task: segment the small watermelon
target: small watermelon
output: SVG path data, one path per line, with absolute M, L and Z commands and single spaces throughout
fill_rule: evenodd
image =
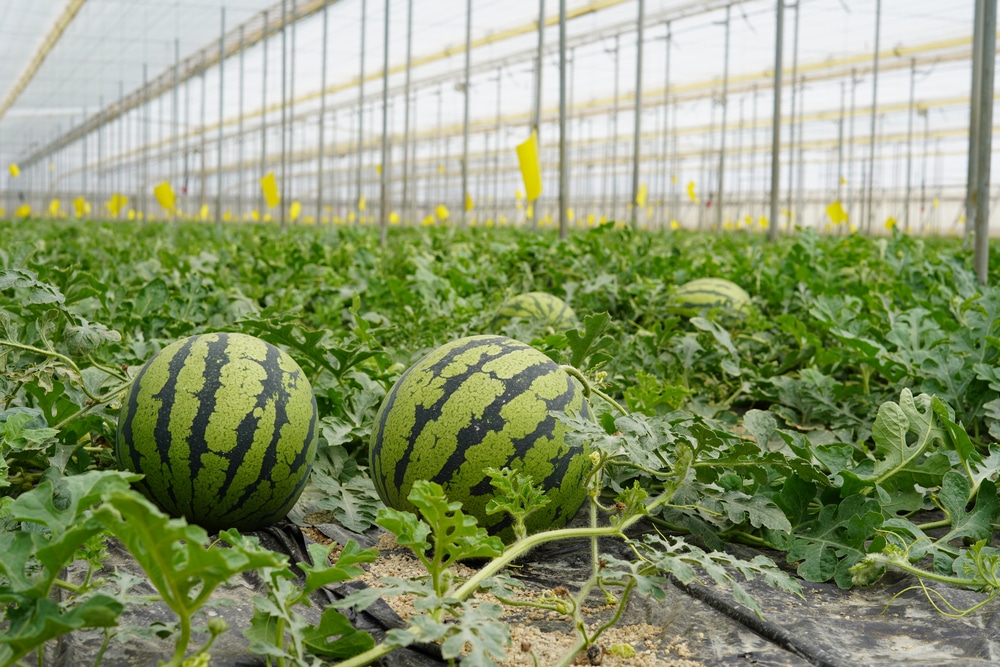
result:
M 120 468 L 145 475 L 135 486 L 166 513 L 183 518 L 212 532 L 230 528 L 252 530 L 264 527 L 286 516 L 302 492 L 316 453 L 317 409 L 311 386 L 303 371 L 287 353 L 260 339 L 244 334 L 209 333 L 186 338 L 165 347 L 141 368 L 121 408 L 115 454 Z
M 562 331 L 573 328 L 577 325 L 577 318 L 572 308 L 562 299 L 546 292 L 530 292 L 517 295 L 509 299 L 501 306 L 493 320 L 492 326 L 495 328 L 504 326 L 516 317 L 526 321 L 551 328 L 556 331 Z
M 671 301 L 670 309 L 679 314 L 691 316 L 696 315 L 706 309 L 721 308 L 731 313 L 746 313 L 750 303 L 750 296 L 743 288 L 728 280 L 716 278 L 699 278 L 684 284 L 676 290 Z
M 551 412 L 560 411 L 589 415 L 588 405 L 577 382 L 545 355 L 528 345 L 504 336 L 482 335 L 458 339 L 437 348 L 405 371 L 384 399 L 377 415 L 370 446 L 371 471 L 376 489 L 386 505 L 401 511 L 417 511 L 407 499 L 414 482 L 423 479 L 441 484 L 450 501 L 461 501 L 464 512 L 476 517 L 481 527 L 509 542 L 514 537 L 509 515 L 486 513 L 486 506 L 494 493 L 485 468 L 511 468 L 530 475 L 552 501 L 526 518 L 528 532 L 561 527 L 577 512 L 586 495 L 585 481 L 591 464 L 581 448 L 570 447 L 564 440 L 565 427 Z

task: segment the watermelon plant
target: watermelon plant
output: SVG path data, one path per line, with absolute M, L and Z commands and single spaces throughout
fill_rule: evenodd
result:
M 509 324 L 515 317 L 533 324 L 550 328 L 554 331 L 564 331 L 574 327 L 578 324 L 575 312 L 565 301 L 554 295 L 544 292 L 529 292 L 516 295 L 505 301 L 498 310 L 491 324 L 492 329 L 497 330 Z

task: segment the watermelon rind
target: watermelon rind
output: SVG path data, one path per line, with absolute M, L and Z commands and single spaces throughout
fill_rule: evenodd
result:
M 731 281 L 719 278 L 698 278 L 684 284 L 677 288 L 670 301 L 669 310 L 677 314 L 688 316 L 695 316 L 712 309 L 721 309 L 728 315 L 743 315 L 749 310 L 750 296 L 743 288 Z
M 534 291 L 516 295 L 504 302 L 498 310 L 492 322 L 492 328 L 496 330 L 509 324 L 515 317 L 532 324 L 550 327 L 555 331 L 562 331 L 576 327 L 578 322 L 574 310 L 562 299 L 549 293 L 540 291 Z
M 552 502 L 527 517 L 527 532 L 561 527 L 576 513 L 586 496 L 586 479 L 591 465 L 581 446 L 570 446 L 565 439 L 566 426 L 552 413 L 559 411 L 589 416 L 589 408 L 578 382 L 542 353 L 528 345 L 504 336 L 484 335 L 458 339 L 437 348 L 408 368 L 387 394 L 377 414 L 370 445 L 371 473 L 375 487 L 384 504 L 401 511 L 417 512 L 407 497 L 417 479 L 440 483 L 450 501 L 457 501 L 489 532 L 508 542 L 514 538 L 510 516 L 486 513 L 486 505 L 494 495 L 490 480 L 484 471 L 489 467 L 514 469 L 530 476 Z
M 311 386 L 303 370 L 287 353 L 256 337 L 235 333 L 207 333 L 176 341 L 149 359 L 139 372 L 121 407 L 115 451 L 119 468 L 145 475 L 134 486 L 168 515 L 187 519 L 211 532 L 232 528 L 254 531 L 278 521 L 288 513 L 303 490 L 317 450 L 317 409 Z

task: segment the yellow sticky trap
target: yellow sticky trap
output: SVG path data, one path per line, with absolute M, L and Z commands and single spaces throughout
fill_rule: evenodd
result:
M 90 213 L 91 208 L 89 203 L 84 197 L 80 196 L 75 198 L 73 202 L 74 211 L 77 218 L 82 218 Z
M 677 184 L 678 182 L 678 177 L 675 175 L 671 175 L 671 180 L 673 184 Z
M 826 208 L 826 213 L 830 220 L 835 225 L 839 225 L 847 222 L 849 217 L 839 200 L 837 200 L 829 204 Z
M 260 179 L 261 188 L 267 207 L 272 209 L 277 206 L 281 201 L 275 176 L 273 170 Z
M 31 207 L 29 204 L 25 204 L 18 207 L 14 212 L 14 216 L 20 218 L 26 218 L 30 217 L 31 213 Z
M 173 189 L 168 181 L 163 181 L 154 187 L 153 193 L 161 207 L 167 212 L 171 212 L 175 209 L 176 201 L 176 197 Z
M 230 222 L 233 218 L 232 212 L 227 210 L 223 213 L 222 217 L 223 221 L 228 222 Z
M 57 217 L 60 215 L 61 203 L 58 198 L 53 198 L 50 203 L 49 208 L 49 215 L 53 217 Z
M 444 165 L 438 165 L 437 170 L 438 168 L 438 172 L 442 174 L 445 173 L 445 169 Z
M 352 211 L 347 214 L 346 219 L 348 223 L 353 223 L 356 219 L 357 218 L 356 214 Z
M 857 226 L 853 224 L 849 224 L 848 228 L 850 233 L 855 233 L 859 230 Z
M 296 222 L 301 213 L 302 207 L 301 203 L 297 200 L 294 200 L 291 204 L 289 208 L 289 217 L 292 222 Z
M 573 222 L 575 219 L 575 213 L 573 209 L 574 208 L 567 208 L 566 213 L 566 217 L 568 221 L 569 222 Z
M 679 230 L 681 226 L 679 222 L 675 219 L 670 220 L 670 226 L 671 230 L 675 231 Z
M 269 213 L 265 213 L 263 217 L 263 222 L 268 223 L 273 221 L 273 216 Z
M 382 172 L 382 166 L 380 165 L 375 165 L 374 168 L 377 174 L 378 173 L 380 176 Z
M 11 178 L 16 178 L 20 176 L 20 170 L 19 166 L 15 163 L 10 163 L 8 169 Z
M 506 217 L 502 215 L 498 218 L 498 223 L 502 226 L 506 225 L 508 221 Z
M 937 209 L 939 205 L 939 200 L 936 196 L 932 201 L 932 208 Z
M 200 220 L 205 221 L 209 220 L 209 208 L 208 204 L 202 204 L 199 211 L 199 216 Z
M 516 146 L 516 151 L 528 201 L 535 201 L 542 193 L 542 184 L 536 132 L 532 131 L 530 137 L 524 142 Z
M 690 200 L 696 203 L 700 201 L 698 196 L 696 192 L 696 185 L 694 181 L 690 181 L 687 186 L 687 194 Z
M 845 177 L 841 176 L 840 180 L 840 184 L 844 186 L 847 182 Z
M 448 219 L 450 217 L 450 213 L 447 207 L 443 204 L 439 204 L 435 209 L 435 214 L 437 218 L 443 221 Z
M 259 211 L 255 209 L 251 210 L 250 215 L 251 220 L 255 222 L 260 222 L 261 218 Z
M 422 226 L 429 226 L 435 224 L 436 218 L 432 215 L 427 215 L 422 221 Z
M 395 225 L 399 224 L 400 220 L 399 216 L 397 212 L 394 211 L 389 213 L 388 219 L 389 223 Z
M 132 221 L 136 219 L 136 211 L 133 209 L 129 209 L 127 216 L 128 220 Z
M 518 202 L 524 198 L 524 194 L 521 189 L 517 189 L 515 192 L 515 197 Z
M 120 193 L 114 193 L 110 199 L 106 203 L 107 208 L 113 217 L 117 217 L 123 210 L 127 204 L 128 198 Z
M 769 226 L 769 221 L 766 217 L 762 216 L 761 215 L 758 219 L 758 223 L 762 230 L 763 229 L 767 229 Z
M 593 226 L 595 222 L 595 218 L 594 214 L 588 214 L 586 220 L 588 226 Z
M 466 193 L 465 198 L 465 211 L 472 211 L 475 207 L 474 201 L 469 193 Z
M 366 209 L 366 199 L 364 195 L 359 196 L 358 206 L 357 207 L 359 211 L 365 211 Z
M 639 188 L 637 193 L 635 197 L 635 204 L 641 208 L 646 206 L 648 188 L 646 183 L 642 183 Z
M 897 224 L 897 220 L 893 216 L 889 216 L 886 220 L 884 224 L 887 230 L 892 230 Z
M 527 219 L 532 219 L 534 216 L 534 211 L 533 204 L 528 204 L 525 211 L 525 215 Z

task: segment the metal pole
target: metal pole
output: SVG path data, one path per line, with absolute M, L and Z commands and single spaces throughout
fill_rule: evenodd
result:
M 123 81 L 119 80 L 119 95 L 118 110 L 119 114 L 118 123 L 118 140 L 116 149 L 119 154 L 118 164 L 116 171 L 116 194 L 120 195 L 122 191 L 122 184 L 124 165 L 124 122 L 125 118 L 122 112 L 124 105 L 124 86 Z M 119 205 L 116 215 L 116 219 L 121 219 L 122 207 Z
M 670 214 L 666 206 L 667 186 L 667 180 L 669 176 L 666 158 L 668 153 L 669 128 L 670 76 L 670 56 L 672 36 L 672 30 L 671 21 L 666 21 L 664 90 L 663 107 L 663 120 L 662 149 L 661 162 L 663 166 L 662 191 L 664 199 L 663 206 L 663 224 L 669 224 Z
M 615 55 L 614 60 L 614 81 L 613 118 L 613 136 L 611 150 L 611 158 L 610 162 L 612 190 L 611 220 L 617 220 L 617 148 L 619 135 L 618 130 L 619 102 L 619 73 L 620 51 L 619 36 L 616 34 L 614 51 Z
M 81 167 L 82 181 L 82 195 L 85 199 L 89 196 L 88 187 L 88 174 L 89 170 L 87 165 L 89 137 L 85 135 L 82 140 L 82 163 Z M 85 127 L 87 120 L 87 107 L 84 108 L 82 123 Z
M 544 42 L 545 14 L 545 0 L 539 0 L 538 37 L 538 41 L 534 87 L 534 101 L 531 124 L 536 133 L 536 141 L 540 141 L 540 111 L 542 103 L 543 52 Z
M 639 204 L 637 200 L 640 186 L 640 161 L 642 102 L 642 64 L 644 33 L 644 0 L 639 0 L 638 5 L 637 28 L 637 53 L 635 103 L 633 153 L 632 184 L 632 207 L 631 224 L 634 229 L 638 229 L 638 214 Z
M 493 159 L 493 217 L 495 222 L 499 225 L 499 166 L 500 155 L 501 121 L 502 81 L 502 69 L 498 69 L 497 74 L 495 138 L 495 147 Z
M 784 13 L 784 0 L 776 0 L 776 28 L 774 78 L 773 91 L 774 95 L 772 119 L 771 166 L 770 216 L 768 234 L 769 240 L 773 242 L 777 239 L 778 229 L 780 174 L 780 154 L 781 98 L 782 74 L 782 57 Z
M 920 220 L 920 234 L 924 233 L 927 216 L 926 207 L 926 193 L 927 171 L 929 148 L 929 109 L 925 108 L 922 112 L 924 122 L 923 151 L 921 171 L 921 183 L 920 206 L 921 219 Z
M 873 217 L 873 191 L 876 133 L 877 97 L 880 34 L 881 0 L 876 0 L 876 14 L 873 71 L 873 94 L 871 113 L 869 162 L 867 192 L 867 234 L 871 233 Z
M 291 0 L 291 33 L 290 37 L 288 86 L 288 133 L 287 148 L 285 153 L 286 187 L 287 202 L 292 202 L 297 192 L 295 175 L 293 169 L 292 158 L 295 148 L 295 130 L 296 126 L 295 111 L 295 90 L 297 39 L 297 0 Z M 288 207 L 283 207 L 282 217 L 288 215 L 285 211 Z
M 199 218 L 206 205 L 207 162 L 206 157 L 206 56 L 204 49 L 201 53 L 201 78 L 200 105 L 200 150 L 199 148 L 201 165 L 200 176 L 199 211 Z
M 464 96 L 463 127 L 463 140 L 461 174 L 462 183 L 461 185 L 460 206 L 462 225 L 467 227 L 468 219 L 468 207 L 466 203 L 469 196 L 468 183 L 468 148 L 470 104 L 470 79 L 471 45 L 472 0 L 467 0 L 466 15 L 466 31 L 463 92 Z
M 413 0 L 407 0 L 407 21 L 406 56 L 404 91 L 404 126 L 403 157 L 402 214 L 405 221 L 409 221 L 411 217 L 409 204 L 410 154 L 410 124 L 411 90 L 412 46 Z
M 916 59 L 911 57 L 911 69 L 909 99 L 907 142 L 906 181 L 905 209 L 904 218 L 904 229 L 908 234 L 910 231 L 910 216 L 912 184 L 913 133 L 914 114 L 915 102 L 915 87 Z
M 323 24 L 321 52 L 321 87 L 318 133 L 317 199 L 316 222 L 322 225 L 324 201 L 324 181 L 325 143 L 326 90 L 327 84 L 328 36 L 329 36 L 328 3 L 324 1 L 322 19 Z M 332 213 L 329 220 L 332 224 Z
M 751 194 L 750 210 L 751 222 L 755 221 L 757 217 L 756 198 L 757 187 L 756 180 L 756 147 L 758 131 L 758 87 L 754 83 L 752 99 L 751 142 L 749 152 L 750 163 L 749 168 L 749 186 L 748 190 Z
M 797 0 L 794 6 L 795 14 L 793 29 L 793 43 L 790 102 L 791 102 L 789 125 L 788 166 L 788 188 L 786 198 L 786 207 L 788 218 L 788 227 L 791 232 L 794 216 L 793 203 L 795 176 L 796 119 L 797 103 L 796 95 L 797 89 L 797 71 L 800 4 Z
M 983 14 L 982 37 L 981 49 L 977 56 L 981 61 L 980 117 L 980 139 L 984 147 L 991 146 L 993 114 L 997 3 L 992 0 L 986 2 Z M 976 234 L 974 256 L 974 263 L 979 283 L 984 286 L 988 280 L 989 220 L 991 158 L 991 150 L 981 150 L 978 155 L 976 203 Z
M 238 115 L 238 145 L 237 196 L 236 219 L 241 221 L 243 214 L 243 198 L 244 186 L 243 182 L 244 172 L 243 164 L 244 158 L 244 73 L 244 27 L 242 23 L 239 28 L 239 76 Z
M 102 196 L 104 187 L 103 176 L 103 149 L 104 111 L 103 96 L 99 96 L 99 113 L 97 131 L 97 184 L 94 204 L 99 208 L 101 204 L 100 200 Z
M 216 219 L 217 229 L 222 230 L 222 203 L 223 181 L 223 147 L 224 83 L 225 33 L 225 7 L 221 7 L 220 30 L 219 63 L 219 111 L 217 167 Z
M 358 104 L 358 123 L 356 169 L 357 191 L 355 201 L 356 206 L 360 203 L 362 192 L 362 160 L 364 123 L 363 118 L 364 76 L 366 17 L 366 0 L 362 0 L 361 5 L 360 59 Z
M 804 103 L 805 77 L 800 77 L 798 95 L 799 93 L 798 110 L 798 130 L 796 136 L 798 143 L 798 154 L 796 167 L 797 171 L 796 182 L 796 210 L 800 219 L 800 224 L 804 225 L 805 216 L 804 213 L 804 149 L 804 123 L 803 119 Z
M 144 219 L 148 217 L 148 200 L 149 164 L 149 148 L 150 140 L 149 136 L 150 126 L 150 112 L 148 94 L 148 65 L 144 62 L 143 67 L 143 100 L 144 120 L 142 133 L 143 135 L 143 156 L 142 175 L 140 187 L 141 195 L 140 209 Z
M 848 147 L 847 170 L 847 180 L 848 202 L 847 208 L 848 221 L 854 220 L 854 206 L 855 194 L 858 190 L 853 186 L 854 171 L 855 163 L 854 159 L 855 137 L 856 93 L 857 86 L 860 81 L 856 76 L 856 70 L 852 67 L 851 74 L 850 117 Z
M 265 38 L 263 42 L 262 86 L 261 119 L 261 141 L 260 174 L 258 178 L 265 176 L 267 172 L 267 142 L 266 121 L 267 97 L 268 47 L 269 40 Z M 258 207 L 260 220 L 263 221 L 266 204 L 262 189 L 258 187 Z M 266 9 L 263 13 L 263 29 L 266 35 L 269 23 L 268 11 Z
M 388 133 L 388 93 L 390 16 L 390 0 L 385 0 L 384 35 L 384 43 L 382 121 L 381 167 L 380 176 L 380 242 L 384 246 L 387 240 L 389 197 L 388 182 L 389 168 Z
M 837 171 L 837 181 L 835 185 L 836 200 L 841 202 L 844 177 L 843 162 L 843 149 L 846 95 L 846 86 L 844 81 L 840 81 L 841 94 L 840 115 L 838 123 Z
M 286 208 L 285 201 L 288 195 L 287 184 L 287 143 L 288 121 L 287 115 L 288 101 L 288 90 L 287 85 L 288 75 L 287 12 L 287 0 L 282 0 L 281 7 L 281 46 L 282 50 L 281 63 L 281 101 L 280 172 L 280 192 L 282 200 L 280 204 L 279 219 L 281 228 L 286 229 Z
M 715 228 L 717 232 L 722 229 L 724 194 L 724 177 L 727 123 L 729 58 L 731 5 L 727 5 L 726 9 L 725 30 L 724 61 L 721 102 L 722 112 L 720 134 L 720 140 L 717 195 L 716 199 Z
M 567 108 L 566 87 L 567 83 L 566 70 L 566 0 L 560 0 L 559 5 L 559 134 L 559 191 L 558 198 L 559 206 L 558 217 L 560 238 L 565 238 L 567 234 L 568 222 L 566 218 L 566 212 L 569 202 L 566 156 L 567 143 L 566 138 L 566 118 Z
M 980 55 L 982 49 L 984 16 L 986 4 L 989 0 L 975 0 L 975 6 L 973 35 L 972 78 L 970 100 L 970 118 L 969 145 L 967 158 L 966 211 L 965 234 L 971 233 L 975 227 L 975 218 L 977 211 L 975 203 L 975 190 L 978 179 L 977 171 L 979 162 L 978 155 L 981 143 L 979 114 L 981 109 L 981 88 L 982 78 L 981 74 L 982 62 Z

